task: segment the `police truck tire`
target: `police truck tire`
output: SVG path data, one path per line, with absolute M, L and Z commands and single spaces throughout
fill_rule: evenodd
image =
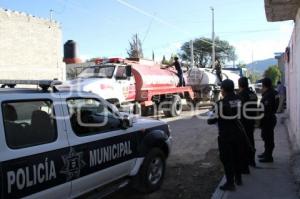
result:
M 180 115 L 182 111 L 182 107 L 181 98 L 179 95 L 174 95 L 171 100 L 170 103 L 163 111 L 165 115 L 165 116 L 170 117 L 175 117 Z
M 137 190 L 143 193 L 151 193 L 159 189 L 161 186 L 163 182 L 165 172 L 166 162 L 166 157 L 162 150 L 158 148 L 153 148 L 146 156 L 138 174 L 138 179 Z

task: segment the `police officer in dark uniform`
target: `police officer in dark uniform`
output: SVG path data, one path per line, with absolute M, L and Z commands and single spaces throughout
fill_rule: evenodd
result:
M 243 158 L 244 159 L 243 168 L 243 173 L 250 173 L 248 165 L 254 167 L 256 166 L 255 159 L 255 143 L 254 139 L 255 121 L 255 117 L 258 113 L 253 110 L 247 110 L 250 109 L 256 109 L 257 107 L 257 100 L 258 100 L 257 96 L 249 87 L 249 83 L 248 78 L 244 77 L 241 77 L 238 82 L 239 86 L 239 91 L 238 96 L 239 96 L 242 103 L 243 112 L 242 113 L 241 117 L 241 121 L 244 127 L 247 137 L 247 139 L 245 145 L 245 153 L 246 153 Z
M 176 72 L 177 70 L 177 75 L 179 79 L 179 85 L 177 86 L 185 86 L 185 81 L 183 76 L 183 72 L 180 64 L 178 60 L 178 57 L 174 57 L 174 63 L 170 66 L 175 66 Z
M 258 156 L 261 159 L 258 161 L 265 163 L 273 162 L 273 151 L 275 146 L 274 141 L 274 131 L 277 121 L 276 115 L 275 115 L 278 108 L 279 100 L 277 91 L 274 90 L 271 79 L 269 78 L 264 78 L 262 81 L 262 96 L 261 103 L 264 108 L 264 112 L 263 113 L 264 115 L 260 122 L 261 134 L 263 140 L 265 145 L 264 146 L 265 150 L 262 154 Z
M 224 98 L 216 103 L 214 112 L 216 117 L 208 119 L 208 124 L 212 124 L 217 123 L 219 131 L 218 142 L 220 157 L 224 167 L 226 179 L 226 183 L 219 188 L 222 190 L 228 190 L 232 191 L 235 190 L 235 186 L 234 182 L 238 185 L 242 185 L 241 168 L 241 133 L 240 129 L 237 124 L 238 118 L 239 109 L 241 108 L 241 102 L 238 97 L 234 92 L 234 82 L 228 79 L 221 82 L 221 92 Z

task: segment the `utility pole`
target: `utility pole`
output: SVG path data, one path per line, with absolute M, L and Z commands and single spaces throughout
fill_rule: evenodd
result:
M 255 73 L 254 59 L 253 46 L 252 48 L 252 69 L 254 72 Z
M 214 23 L 214 9 L 215 8 L 211 7 L 212 15 L 212 68 L 215 68 L 215 38 Z
M 155 59 L 155 55 L 153 49 L 152 51 L 152 60 L 154 63 Z
M 135 36 L 136 44 L 136 49 L 137 53 L 136 51 L 137 55 L 137 58 L 140 58 L 139 51 L 138 38 L 137 32 Z
M 190 40 L 190 44 L 191 56 L 191 68 L 195 67 L 194 66 L 194 53 L 193 44 L 193 40 Z
M 51 23 L 53 19 L 53 14 L 54 10 L 52 9 L 49 10 L 50 18 Z

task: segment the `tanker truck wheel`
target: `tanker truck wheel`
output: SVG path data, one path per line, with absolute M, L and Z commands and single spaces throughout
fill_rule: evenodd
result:
M 164 111 L 165 116 L 169 117 L 173 117 L 178 116 L 180 115 L 182 111 L 182 107 L 181 98 L 179 95 L 174 95 L 166 106 L 167 107 L 163 109 L 163 113 Z
M 141 109 L 141 115 L 144 116 L 152 116 L 154 113 L 154 107 L 152 106 L 146 106 L 148 107 L 142 106 Z
M 139 103 L 135 103 L 133 106 L 133 114 L 140 115 L 142 115 L 142 108 L 140 104 Z

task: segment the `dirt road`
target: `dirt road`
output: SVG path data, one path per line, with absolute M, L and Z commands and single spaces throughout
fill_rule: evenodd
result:
M 136 199 L 192 199 L 197 198 L 206 199 L 210 198 L 222 175 L 221 167 L 218 156 L 216 139 L 217 137 L 217 127 L 207 125 L 205 120 L 198 119 L 196 116 L 207 111 L 206 109 L 195 113 L 188 112 L 184 112 L 181 117 L 164 119 L 161 119 L 169 123 L 172 129 L 173 144 L 172 153 L 167 163 L 167 169 L 164 184 L 160 190 L 150 195 L 142 195 L 127 189 L 122 190 L 108 197 L 114 199 L 123 199 L 125 198 Z

